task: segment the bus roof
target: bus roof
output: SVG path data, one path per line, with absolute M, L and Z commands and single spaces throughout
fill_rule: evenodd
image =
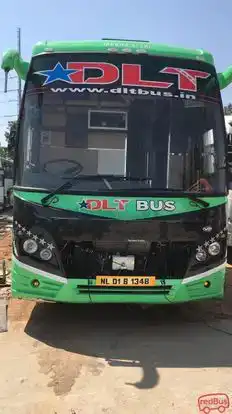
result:
M 190 49 L 160 44 L 156 44 L 149 41 L 106 39 L 100 40 L 61 41 L 49 41 L 39 42 L 33 47 L 32 56 L 46 53 L 85 52 L 108 52 L 133 53 L 137 54 L 142 53 L 159 56 L 175 57 L 201 61 L 214 65 L 214 59 L 211 53 L 201 49 Z

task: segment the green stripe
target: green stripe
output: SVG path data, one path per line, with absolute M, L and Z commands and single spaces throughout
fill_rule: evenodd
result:
M 113 197 L 104 197 L 90 194 L 86 196 L 59 194 L 50 202 L 50 207 L 75 212 L 120 220 L 124 220 L 147 219 L 155 217 L 166 217 L 174 215 L 192 212 L 196 212 L 202 210 L 202 208 L 186 197 Z M 24 201 L 42 205 L 41 200 L 47 194 L 38 192 L 14 191 L 14 196 Z M 209 203 L 209 208 L 216 207 L 227 203 L 227 197 L 223 196 L 224 197 L 201 197 L 201 199 Z M 100 209 L 92 210 L 81 207 L 81 202 L 89 200 L 96 200 L 97 198 L 98 202 L 92 202 L 92 207 L 101 207 Z M 120 200 L 126 200 L 125 203 L 118 201 Z M 140 209 L 145 206 L 149 208 L 146 209 Z
M 161 44 L 157 44 L 150 42 L 137 42 L 132 40 L 128 41 L 106 40 L 92 40 L 88 41 L 82 40 L 77 41 L 62 41 L 40 42 L 33 47 L 32 56 L 35 56 L 49 51 L 53 53 L 77 53 L 86 52 L 107 53 L 111 48 L 115 49 L 119 52 L 123 52 L 124 48 L 131 49 L 134 53 L 138 53 L 142 49 L 151 55 L 188 59 L 202 61 L 214 65 L 214 59 L 212 54 L 205 50 L 199 49 L 192 49 Z

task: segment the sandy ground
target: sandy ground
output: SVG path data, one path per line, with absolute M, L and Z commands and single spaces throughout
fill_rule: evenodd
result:
M 56 414 L 99 413 L 164 414 L 173 413 L 188 414 L 200 412 L 197 405 L 198 397 L 210 393 L 227 393 L 232 402 L 232 271 L 228 270 L 226 296 L 223 304 L 215 302 L 193 304 L 182 306 L 160 306 L 144 311 L 119 305 L 115 306 L 83 305 L 77 306 L 9 300 L 9 331 L 0 334 L 0 414 Z M 232 407 L 224 412 L 232 412 Z
M 10 295 L 10 278 L 11 258 L 12 236 L 12 223 L 6 221 L 10 219 L 11 213 L 0 217 L 0 298 L 4 297 L 9 299 Z M 3 259 L 5 262 L 6 279 L 4 282 L 3 277 L 4 272 L 3 270 Z

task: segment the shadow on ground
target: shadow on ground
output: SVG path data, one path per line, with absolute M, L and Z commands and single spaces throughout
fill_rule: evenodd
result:
M 143 375 L 140 381 L 132 384 L 126 383 L 141 389 L 150 389 L 156 386 L 159 381 L 158 368 L 163 367 L 193 368 L 216 367 L 232 367 L 232 336 L 209 327 L 208 323 L 212 323 L 216 316 L 220 314 L 221 305 L 210 301 L 207 305 L 198 303 L 179 306 L 168 305 L 164 306 L 156 306 L 145 311 L 140 308 L 117 305 L 75 305 L 40 303 L 35 305 L 24 331 L 30 336 L 56 349 L 62 349 L 76 354 L 102 358 L 112 367 L 142 367 Z M 231 289 L 227 288 L 226 300 L 232 301 Z M 203 322 L 204 315 L 209 322 Z M 217 313 L 213 313 L 212 309 L 217 309 Z

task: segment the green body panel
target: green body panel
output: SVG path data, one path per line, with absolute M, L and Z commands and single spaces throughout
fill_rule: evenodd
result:
M 202 210 L 202 207 L 186 197 L 116 197 L 105 197 L 94 195 L 73 195 L 59 194 L 52 199 L 49 207 L 44 208 L 53 208 L 98 216 L 120 220 L 131 220 L 146 219 L 156 217 L 172 216 L 172 215 L 198 211 Z M 36 203 L 41 205 L 41 199 L 46 196 L 46 193 L 19 191 L 14 191 L 14 196 L 19 198 L 24 201 Z M 107 200 L 108 204 L 107 205 L 108 208 L 115 208 L 115 210 L 108 210 L 104 209 L 92 210 L 85 208 L 81 208 L 81 202 L 84 200 L 94 200 L 92 199 L 103 200 Z M 136 201 L 154 202 L 157 207 L 159 202 L 163 203 L 164 208 L 159 210 L 154 211 L 151 209 L 138 211 Z M 209 203 L 209 208 L 215 207 L 227 203 L 227 197 L 201 197 L 201 199 Z M 121 211 L 118 207 L 117 199 L 125 199 L 128 201 L 125 205 L 125 209 Z M 165 210 L 165 202 L 170 202 L 170 201 L 174 203 L 175 210 Z
M 218 270 L 212 270 L 212 273 L 205 276 L 198 275 L 195 281 L 191 278 L 189 282 L 180 280 L 172 280 L 166 279 L 166 285 L 172 285 L 170 292 L 165 294 L 157 293 L 155 290 L 149 294 L 145 292 L 146 288 L 129 288 L 122 294 L 117 293 L 117 287 L 113 294 L 107 294 L 107 288 L 101 288 L 101 292 L 89 294 L 88 285 L 92 286 L 95 285 L 95 280 L 77 279 L 68 279 L 62 282 L 54 279 L 52 275 L 44 276 L 38 274 L 37 270 L 32 268 L 28 269 L 13 257 L 12 276 L 12 296 L 16 298 L 36 299 L 40 299 L 57 302 L 82 303 L 131 303 L 164 304 L 177 303 L 215 298 L 221 299 L 224 295 L 225 272 L 225 268 Z M 31 282 L 35 279 L 40 282 L 39 287 L 33 287 Z M 204 287 L 204 281 L 210 281 L 212 285 L 208 288 Z M 77 285 L 82 286 L 83 293 L 79 292 Z M 160 285 L 162 281 L 158 280 L 156 286 Z
M 201 49 L 191 49 L 172 46 L 161 44 L 157 44 L 150 42 L 146 42 L 107 40 L 90 40 L 86 41 L 83 40 L 79 41 L 64 41 L 42 42 L 38 42 L 34 47 L 31 54 L 34 56 L 44 53 L 60 53 L 93 52 L 104 53 L 111 52 L 117 52 L 126 53 L 130 52 L 139 53 L 143 52 L 156 56 L 176 57 L 195 60 L 200 60 L 213 65 L 214 61 L 212 54 Z

